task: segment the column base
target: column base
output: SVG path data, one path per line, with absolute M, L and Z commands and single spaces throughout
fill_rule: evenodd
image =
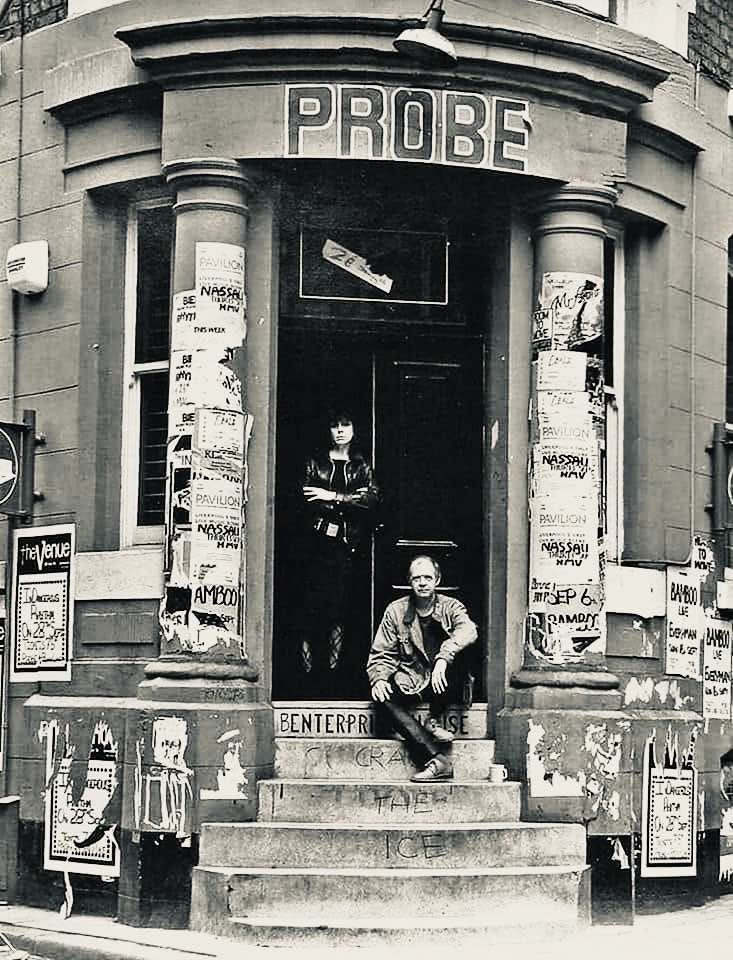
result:
M 259 671 L 246 660 L 208 661 L 186 657 L 167 657 L 152 661 L 145 666 L 145 675 L 149 678 L 167 678 L 179 680 L 197 679 L 228 680 L 243 680 L 255 683 L 259 676 Z
M 523 669 L 512 675 L 504 704 L 509 708 L 565 709 L 572 710 L 616 710 L 622 707 L 622 696 L 618 689 L 620 684 L 619 677 L 606 671 L 572 670 L 539 670 Z

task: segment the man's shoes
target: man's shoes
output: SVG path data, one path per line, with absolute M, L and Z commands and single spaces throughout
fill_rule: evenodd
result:
M 429 717 L 424 726 L 428 733 L 439 743 L 447 744 L 452 743 L 454 739 L 454 735 L 444 728 L 440 726 L 434 718 Z
M 431 758 L 422 770 L 414 774 L 411 778 L 411 782 L 430 782 L 446 780 L 453 778 L 453 767 L 451 762 L 441 754 L 437 754 Z

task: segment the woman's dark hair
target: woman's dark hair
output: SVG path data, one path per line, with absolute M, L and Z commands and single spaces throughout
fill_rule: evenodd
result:
M 327 421 L 329 429 L 339 424 L 350 424 L 354 430 L 354 435 L 350 445 L 349 452 L 350 459 L 355 462 L 365 460 L 359 448 L 357 433 L 354 419 L 350 411 L 345 407 L 331 407 L 328 411 Z M 330 451 L 331 445 L 331 438 L 329 434 L 327 437 L 326 452 Z
M 354 425 L 354 420 L 352 414 L 348 409 L 341 407 L 335 407 L 328 410 L 328 424 L 330 428 L 339 424 L 349 424 Z

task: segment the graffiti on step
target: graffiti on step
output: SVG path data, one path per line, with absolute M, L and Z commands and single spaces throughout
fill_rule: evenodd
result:
M 420 834 L 407 834 L 397 837 L 388 832 L 384 836 L 385 850 L 385 857 L 387 861 L 404 860 L 432 860 L 449 855 L 445 835 L 440 833 Z
M 376 793 L 374 797 L 374 804 L 378 814 L 386 816 L 398 811 L 401 815 L 418 817 L 439 814 L 440 810 L 448 803 L 452 795 L 450 788 L 444 793 L 436 792 L 420 791 L 413 793 L 398 788 Z
M 368 744 L 344 753 L 340 750 L 338 752 L 328 744 L 319 744 L 308 747 L 305 752 L 305 767 L 307 776 L 322 767 L 328 770 L 334 769 L 333 761 L 343 760 L 345 764 L 364 770 L 397 770 L 401 771 L 412 770 L 413 766 L 404 747 L 395 744 L 387 746 Z

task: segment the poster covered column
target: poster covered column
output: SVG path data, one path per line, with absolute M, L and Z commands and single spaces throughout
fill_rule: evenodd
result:
M 160 605 L 161 656 L 145 668 L 148 677 L 254 680 L 257 672 L 249 665 L 244 647 L 244 560 L 247 445 L 253 422 L 242 390 L 246 320 L 246 247 L 248 182 L 238 162 L 224 157 L 171 161 L 163 169 L 176 194 L 176 221 L 171 314 L 171 355 L 169 388 L 165 541 L 165 592 Z
M 616 192 L 607 186 L 569 183 L 543 199 L 535 232 L 529 479 L 529 585 L 523 668 L 520 677 L 523 684 L 551 685 L 556 681 L 566 690 L 576 682 L 603 689 L 616 685 L 605 672 L 604 549 L 604 498 L 605 408 L 604 385 L 604 221 L 616 201 Z

